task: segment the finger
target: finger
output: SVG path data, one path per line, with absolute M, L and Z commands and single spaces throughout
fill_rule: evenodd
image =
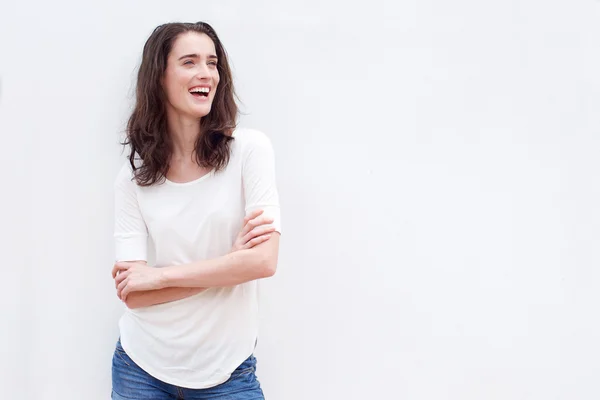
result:
M 275 229 L 275 227 L 271 225 L 262 225 L 258 227 L 247 233 L 242 239 L 242 243 L 244 244 L 256 237 L 270 233 L 272 233 Z
M 244 221 L 244 225 L 250 220 L 255 218 L 263 213 L 263 210 L 259 209 L 258 209 L 251 212 L 247 215 L 245 216 Z
M 264 216 L 260 216 L 249 221 L 250 226 L 251 225 L 258 226 L 266 224 L 270 224 L 274 222 L 274 220 L 272 217 L 262 215 Z
M 247 223 L 249 221 L 257 217 L 263 213 L 263 210 L 258 209 L 251 212 L 247 215 L 245 217 L 243 221 L 243 222 L 244 227 Z
M 124 273 L 119 273 L 114 279 L 116 287 L 117 286 L 125 279 L 125 277 Z
M 120 272 L 115 279 L 115 281 L 117 285 L 127 278 L 129 276 L 130 272 L 129 269 L 128 271 Z
M 118 291 L 122 291 L 125 286 L 127 285 L 128 281 L 129 280 L 124 280 L 118 284 L 117 289 Z
M 122 271 L 128 270 L 132 265 L 132 263 L 126 262 L 118 262 L 114 265 L 113 270 L 113 278 L 117 276 L 116 275 Z
M 249 249 L 259 244 L 267 241 L 271 236 L 271 234 L 266 234 L 268 235 L 264 235 L 253 238 L 253 239 L 246 243 L 245 248 Z
M 262 210 L 256 210 L 248 214 L 244 220 L 244 224 L 242 228 L 241 235 L 245 235 L 248 231 L 252 229 L 252 227 L 247 225 L 249 222 L 254 220 L 262 215 L 264 211 Z
M 127 297 L 130 291 L 131 291 L 130 286 L 127 286 L 122 290 L 121 294 L 121 298 L 123 302 L 126 302 Z
M 249 221 L 244 228 L 242 232 L 243 236 L 245 235 L 253 229 L 257 227 L 262 225 L 266 225 L 270 224 L 274 222 L 274 218 L 265 216 L 260 216 Z

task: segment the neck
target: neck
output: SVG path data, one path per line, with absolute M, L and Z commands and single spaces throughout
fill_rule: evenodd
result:
M 173 159 L 188 159 L 193 156 L 195 149 L 195 144 L 197 139 L 201 133 L 200 123 L 197 119 L 191 118 L 178 114 L 167 112 L 168 126 L 169 134 L 171 138 L 173 146 Z

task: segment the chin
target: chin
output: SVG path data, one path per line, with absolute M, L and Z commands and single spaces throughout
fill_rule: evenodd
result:
M 190 114 L 194 116 L 196 118 L 200 118 L 204 117 L 210 113 L 211 109 L 211 107 L 203 107 L 201 108 L 196 108 L 192 110 Z

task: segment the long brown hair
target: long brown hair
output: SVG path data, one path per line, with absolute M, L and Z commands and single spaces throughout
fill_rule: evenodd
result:
M 235 93 L 232 76 L 226 52 L 215 31 L 210 25 L 204 22 L 195 23 L 169 23 L 158 26 L 146 41 L 137 78 L 135 107 L 128 121 L 124 145 L 129 145 L 129 158 L 137 184 L 141 186 L 149 186 L 163 181 L 167 174 L 172 153 L 172 142 L 167 130 L 166 96 L 162 86 L 162 81 L 167 65 L 167 59 L 175 41 L 182 33 L 195 32 L 206 34 L 213 42 L 217 53 L 220 81 L 216 91 L 210 113 L 202 118 L 201 123 L 202 134 L 198 138 L 195 144 L 196 160 L 200 166 L 221 170 L 229 163 L 231 136 L 236 125 L 238 108 L 234 99 Z M 136 154 L 142 160 L 141 167 L 135 163 Z

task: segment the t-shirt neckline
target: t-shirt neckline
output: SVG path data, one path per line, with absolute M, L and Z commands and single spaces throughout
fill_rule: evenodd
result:
M 209 171 L 209 172 L 202 176 L 196 179 L 186 182 L 174 182 L 165 177 L 165 183 L 172 186 L 185 186 L 192 185 L 198 183 L 207 179 L 214 174 L 214 168 Z

